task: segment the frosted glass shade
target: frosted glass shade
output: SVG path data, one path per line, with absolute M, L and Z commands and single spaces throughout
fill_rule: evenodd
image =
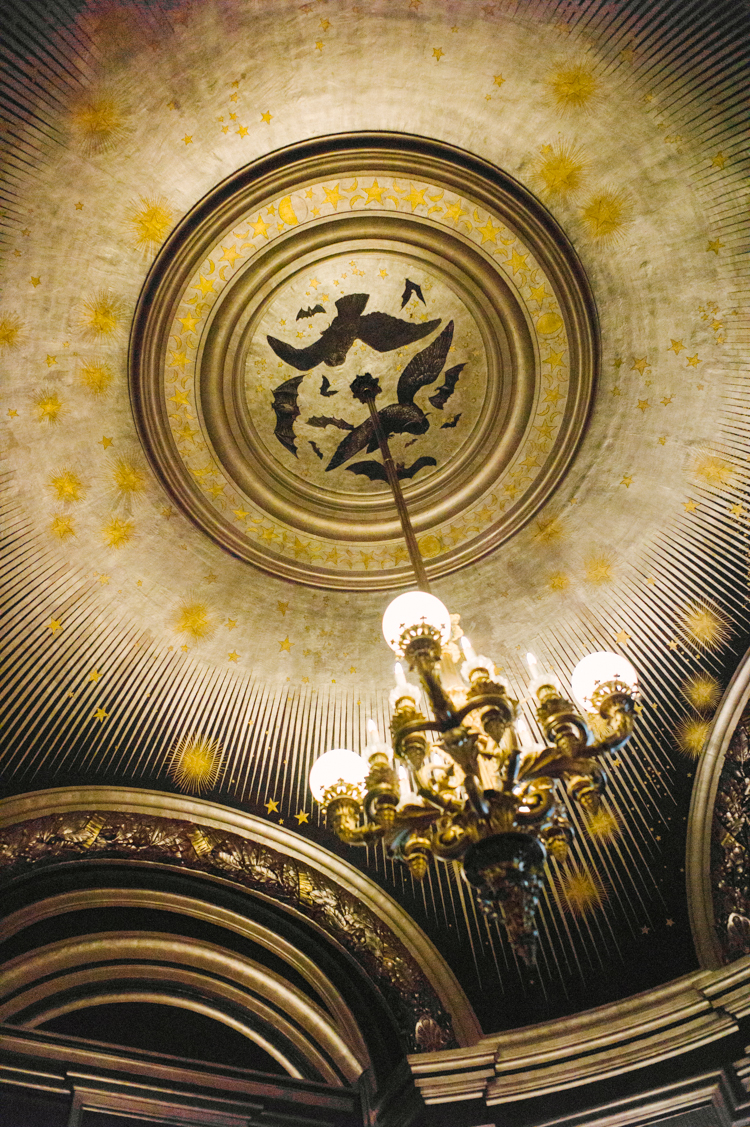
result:
M 605 683 L 615 681 L 626 684 L 631 692 L 636 693 L 638 686 L 637 674 L 633 665 L 623 656 L 610 652 L 597 652 L 588 655 L 582 659 L 574 669 L 571 680 L 571 685 L 574 696 L 587 712 L 597 711 L 591 699 L 598 687 Z
M 317 801 L 323 804 L 325 792 L 338 785 L 343 789 L 349 788 L 353 791 L 363 793 L 365 780 L 368 772 L 368 766 L 360 756 L 347 749 L 332 749 L 316 760 L 311 769 L 309 779 L 310 790 Z
M 388 606 L 383 617 L 383 634 L 388 645 L 397 653 L 402 653 L 400 642 L 404 630 L 422 624 L 432 627 L 440 637 L 441 644 L 445 645 L 450 639 L 452 626 L 449 612 L 439 599 L 425 592 L 415 591 L 397 596 Z

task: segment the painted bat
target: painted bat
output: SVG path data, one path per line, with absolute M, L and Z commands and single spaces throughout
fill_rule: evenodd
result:
M 440 429 L 444 429 L 455 428 L 457 424 L 461 417 L 461 413 L 458 413 L 449 421 L 441 425 Z
M 426 304 L 422 292 L 421 287 L 416 283 L 407 278 L 405 281 L 405 288 L 402 296 L 401 307 L 403 309 L 413 294 L 424 304 Z
M 445 374 L 445 382 L 437 390 L 434 395 L 429 397 L 429 401 L 436 409 L 441 410 L 454 391 L 461 371 L 465 364 L 463 363 L 450 368 Z
M 354 463 L 346 468 L 348 472 L 366 476 L 372 481 L 388 481 L 385 468 L 380 462 L 373 460 L 368 460 Z M 397 476 L 400 480 L 413 478 L 424 467 L 437 465 L 436 459 L 429 456 L 421 456 L 408 468 L 402 463 L 396 464 Z
M 313 307 L 310 307 L 306 309 L 300 309 L 295 317 L 297 321 L 304 318 L 309 318 L 319 313 L 325 313 L 325 309 L 321 304 L 317 304 Z
M 322 397 L 331 397 L 339 393 L 337 390 L 330 390 L 330 381 L 327 376 L 323 375 L 320 393 Z
M 294 430 L 294 423 L 300 412 L 298 405 L 298 395 L 299 385 L 305 376 L 297 376 L 286 381 L 273 390 L 273 400 L 272 405 L 276 418 L 275 435 L 281 444 L 296 457 L 298 456 L 296 445 L 296 436 Z
M 333 426 L 343 430 L 354 431 L 354 426 L 342 419 L 334 417 L 324 416 L 314 416 L 306 420 L 308 424 L 314 427 L 324 428 L 329 426 Z

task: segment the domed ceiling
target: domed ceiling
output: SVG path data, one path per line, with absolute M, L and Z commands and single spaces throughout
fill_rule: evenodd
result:
M 220 770 L 209 797 L 280 823 L 361 865 L 416 918 L 451 963 L 487 1032 L 591 1006 L 675 977 L 695 966 L 684 896 L 685 827 L 696 756 L 747 638 L 747 386 L 742 364 L 747 317 L 740 258 L 749 216 L 738 83 L 742 58 L 738 5 L 407 2 L 112 3 L 6 5 L 0 339 L 6 506 L 3 779 L 6 793 L 87 781 L 176 790 L 174 749 L 182 739 L 206 740 Z M 329 746 L 360 746 L 368 715 L 385 726 L 392 668 L 379 623 L 390 592 L 410 583 L 406 554 L 366 413 L 349 386 L 363 371 L 378 376 L 395 458 L 433 587 L 477 647 L 493 656 L 526 706 L 528 649 L 566 678 L 584 652 L 615 648 L 637 665 L 644 689 L 636 739 L 609 759 L 608 820 L 580 831 L 569 863 L 551 866 L 538 969 L 521 970 L 497 928 L 479 919 L 462 881 L 444 864 L 419 885 L 373 847 L 358 854 L 336 843 L 306 787 L 310 763 Z

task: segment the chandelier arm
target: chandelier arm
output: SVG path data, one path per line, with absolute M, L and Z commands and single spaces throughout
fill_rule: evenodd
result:
M 456 726 L 459 722 L 452 701 L 444 689 L 436 671 L 437 660 L 431 647 L 416 647 L 413 642 L 407 651 L 406 655 L 416 668 L 421 683 L 429 700 L 434 714 L 437 721 L 436 730 L 444 732 L 448 729 Z
M 402 751 L 402 744 L 410 735 L 428 731 L 439 732 L 442 730 L 438 724 L 428 720 L 409 721 L 393 733 L 394 745 L 394 753 L 400 757 L 408 760 L 408 756 Z
M 490 705 L 507 708 L 508 704 L 508 698 L 504 695 L 493 693 L 485 693 L 472 698 L 469 702 L 456 711 L 454 715 L 456 725 L 461 723 L 471 712 Z
M 397 473 L 388 444 L 386 433 L 383 428 L 374 400 L 374 396 L 370 396 L 365 399 L 369 409 L 389 485 L 393 494 L 411 563 L 419 589 L 427 593 L 431 593 L 430 585 L 403 495 Z

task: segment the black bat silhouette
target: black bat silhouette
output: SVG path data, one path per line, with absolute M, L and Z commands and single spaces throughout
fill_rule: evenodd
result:
M 327 376 L 323 375 L 320 393 L 322 397 L 331 397 L 339 393 L 337 390 L 330 390 L 330 382 Z
M 280 359 L 300 371 L 307 372 L 322 362 L 331 367 L 342 366 L 354 341 L 358 339 L 379 352 L 384 352 L 408 345 L 428 335 L 440 324 L 440 318 L 419 325 L 379 312 L 363 315 L 363 311 L 369 299 L 369 294 L 349 294 L 336 301 L 337 315 L 316 341 L 304 348 L 298 349 L 287 343 L 267 335 L 269 345 Z
M 324 455 L 317 445 L 313 440 L 310 440 L 310 444 L 318 458 L 322 460 Z
M 398 402 L 387 406 L 379 411 L 380 420 L 387 437 L 393 434 L 408 433 L 418 435 L 425 433 L 429 427 L 427 416 L 413 401 L 414 397 L 422 387 L 435 381 L 440 374 L 452 341 L 454 324 L 451 320 L 438 336 L 424 349 L 411 359 L 400 376 L 397 387 Z M 369 417 L 344 438 L 326 467 L 326 471 L 335 469 L 366 447 L 368 453 L 374 452 L 378 445 L 373 419 Z
M 298 406 L 298 393 L 299 385 L 304 376 L 297 376 L 286 381 L 273 390 L 273 400 L 272 405 L 276 418 L 275 435 L 282 445 L 296 457 L 298 456 L 296 445 L 296 436 L 294 430 L 294 422 L 300 414 L 300 410 Z
M 354 463 L 346 468 L 348 472 L 366 476 L 372 481 L 388 481 L 384 465 L 374 460 L 368 460 Z M 402 463 L 396 463 L 397 476 L 400 480 L 413 478 L 419 471 L 427 466 L 437 466 L 436 458 L 428 456 L 421 456 L 408 468 Z
M 449 421 L 441 425 L 440 429 L 444 429 L 455 428 L 457 424 L 461 417 L 461 412 L 455 416 Z
M 342 419 L 334 417 L 324 416 L 313 416 L 306 421 L 311 426 L 322 428 L 329 426 L 334 426 L 338 428 L 351 431 L 354 430 L 353 424 L 349 423 Z
M 448 370 L 445 374 L 445 381 L 443 385 L 439 387 L 433 396 L 429 397 L 429 401 L 436 409 L 441 410 L 454 391 L 461 371 L 466 364 L 462 363 Z
M 296 320 L 311 317 L 318 313 L 325 313 L 325 309 L 321 304 L 317 304 L 313 307 L 310 307 L 306 309 L 300 309 L 296 316 Z
M 402 297 L 401 306 L 402 310 L 414 293 L 421 302 L 426 305 L 422 292 L 421 287 L 407 278 L 405 281 L 405 288 Z

